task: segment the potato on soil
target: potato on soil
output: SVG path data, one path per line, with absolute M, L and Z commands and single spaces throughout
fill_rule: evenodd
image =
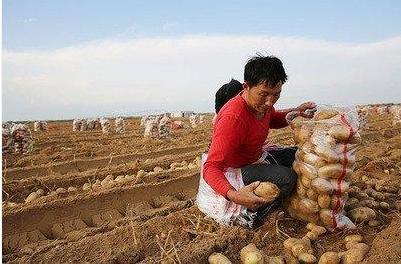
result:
M 68 187 L 67 191 L 69 192 L 73 192 L 77 191 L 77 188 L 72 186 Z
M 64 188 L 57 188 L 56 191 L 57 194 L 62 194 L 67 193 L 67 190 Z
M 241 249 L 240 254 L 241 262 L 244 264 L 262 264 L 264 263 L 264 259 L 263 256 L 260 251 L 255 245 L 256 244 L 251 243 Z
M 43 189 L 39 189 L 35 191 L 41 196 L 43 196 L 45 193 Z
M 357 223 L 364 222 L 372 220 L 376 218 L 376 213 L 373 209 L 366 207 L 360 207 L 349 211 L 347 215 L 349 216 L 351 220 Z
M 346 264 L 351 264 L 358 263 L 364 259 L 369 250 L 369 246 L 364 243 L 357 243 L 350 249 L 345 252 L 344 253 L 341 258 L 341 263 Z
M 146 175 L 146 172 L 145 171 L 141 169 L 141 171 L 140 169 L 137 173 L 137 177 L 141 178 L 142 177 Z
M 283 257 L 281 256 L 267 256 L 265 259 L 267 264 L 284 264 L 286 263 Z
M 317 262 L 317 258 L 313 255 L 308 253 L 303 253 L 298 256 L 298 259 L 301 264 L 302 263 L 308 264 L 311 263 L 315 263 Z
M 232 262 L 224 255 L 220 253 L 212 253 L 208 258 L 209 263 L 212 264 L 231 264 Z
M 268 182 L 261 182 L 258 186 L 254 191 L 255 194 L 265 199 L 269 202 L 271 202 L 277 198 L 280 193 L 280 189 L 275 184 Z
M 36 192 L 33 192 L 29 194 L 25 200 L 26 203 L 27 201 L 27 203 L 35 200 L 39 198 L 40 197 L 42 196 Z
M 354 242 L 358 243 L 363 241 L 363 237 L 361 235 L 357 234 L 352 234 L 354 235 L 349 235 L 344 238 L 344 242 L 346 243 L 350 242 Z
M 318 264 L 338 264 L 340 263 L 340 259 L 337 252 L 332 252 L 328 251 L 321 255 L 320 259 L 319 260 Z

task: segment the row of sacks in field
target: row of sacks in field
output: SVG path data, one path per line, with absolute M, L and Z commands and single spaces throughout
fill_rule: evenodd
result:
M 81 131 L 96 130 L 100 129 L 105 133 L 110 133 L 111 131 L 111 123 L 110 119 L 105 118 L 101 117 L 103 118 L 80 119 L 75 119 L 74 118 L 72 127 L 73 131 Z M 123 118 L 118 116 L 115 120 L 115 131 L 118 133 L 124 133 L 125 131 L 125 123 Z
M 184 122 L 179 120 L 172 120 L 170 113 L 166 113 L 162 115 L 155 115 L 145 116 L 141 118 L 140 126 L 145 128 L 144 133 L 144 138 L 158 138 L 163 139 L 170 138 L 171 133 L 171 129 L 180 129 L 184 128 Z M 194 114 L 189 117 L 189 121 L 192 128 L 195 128 L 204 121 L 204 115 Z
M 33 149 L 33 143 L 34 143 L 31 131 L 27 124 L 16 124 L 9 122 L 2 124 L 2 154 L 10 153 L 14 153 L 12 152 L 24 154 L 31 152 Z
M 361 120 L 364 124 L 366 121 L 367 116 L 372 115 L 379 115 L 379 116 L 391 114 L 392 116 L 392 123 L 393 125 L 397 124 L 401 124 L 401 104 L 384 104 L 380 105 L 372 105 L 358 106 L 357 110 Z

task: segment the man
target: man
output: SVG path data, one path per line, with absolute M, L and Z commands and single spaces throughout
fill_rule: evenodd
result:
M 206 161 L 203 167 L 203 178 L 210 187 L 218 194 L 235 204 L 243 206 L 252 211 L 256 211 L 256 221 L 261 221 L 270 210 L 280 204 L 292 191 L 296 183 L 297 176 L 291 167 L 294 160 L 295 148 L 265 152 L 263 147 L 270 128 L 281 128 L 288 125 L 285 118 L 289 111 L 297 111 L 303 114 L 306 110 L 315 108 L 315 104 L 310 102 L 305 103 L 294 109 L 278 112 L 273 107 L 279 98 L 283 85 L 287 79 L 287 76 L 281 62 L 278 58 L 269 56 L 257 56 L 250 59 L 245 66 L 244 76 L 243 91 L 224 105 L 218 113 L 214 127 L 211 145 Z M 261 181 L 267 181 L 276 184 L 280 189 L 280 195 L 273 203 L 268 204 L 266 200 L 253 193 Z M 241 175 L 244 187 L 235 190 L 224 174 L 230 168 L 241 168 Z

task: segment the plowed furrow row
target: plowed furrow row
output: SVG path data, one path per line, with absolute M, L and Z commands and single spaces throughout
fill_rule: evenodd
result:
M 138 159 L 151 159 L 165 155 L 169 155 L 173 154 L 182 153 L 198 150 L 203 150 L 206 145 L 195 145 L 193 146 L 167 149 L 155 152 L 138 153 L 112 156 L 93 159 L 78 159 L 74 161 L 62 162 L 55 163 L 46 165 L 42 165 L 25 168 L 18 168 L 6 169 L 3 174 L 3 177 L 6 182 L 14 180 L 19 180 L 34 177 L 41 177 L 52 174 L 65 174 L 69 172 L 80 172 L 98 168 L 103 168 L 107 166 L 111 166 L 125 163 L 137 160 Z
M 126 215 L 138 214 L 145 209 L 141 207 L 146 203 L 155 209 L 163 210 L 163 202 L 162 197 L 170 197 L 168 203 L 174 202 L 178 208 L 183 208 L 183 204 L 179 202 L 195 196 L 200 174 L 191 174 L 184 177 L 179 178 L 152 185 L 143 185 L 122 187 L 118 189 L 106 190 L 99 193 L 76 195 L 78 196 L 59 199 L 45 204 L 41 203 L 33 204 L 28 207 L 15 208 L 3 211 L 3 249 L 8 253 L 15 251 L 28 244 L 48 239 L 53 239 L 64 236 L 66 233 L 90 227 L 100 227 L 112 221 L 117 221 Z

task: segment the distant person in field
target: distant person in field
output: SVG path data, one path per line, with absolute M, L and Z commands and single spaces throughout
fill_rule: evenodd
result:
M 212 122 L 214 124 L 217 117 L 217 115 L 220 110 L 228 101 L 234 97 L 239 94 L 239 93 L 242 89 L 242 83 L 241 83 L 237 80 L 233 79 L 232 78 L 230 82 L 225 84 L 219 88 L 215 95 L 215 115 Z
M 297 107 L 276 112 L 274 105 L 280 97 L 283 85 L 287 79 L 287 75 L 281 61 L 277 58 L 272 56 L 257 56 L 250 59 L 245 66 L 244 73 L 244 81 L 240 90 L 237 82 L 233 80 L 221 88 L 216 96 L 216 111 L 217 115 L 214 126 L 211 145 L 203 166 L 202 177 L 212 190 L 212 197 L 223 197 L 228 201 L 244 207 L 253 212 L 255 225 L 261 222 L 269 212 L 281 205 L 282 201 L 290 195 L 296 185 L 297 175 L 291 167 L 295 157 L 296 148 L 279 148 L 264 144 L 271 129 L 285 128 L 288 124 L 285 117 L 291 111 L 298 111 L 304 115 L 306 110 L 313 111 L 316 106 L 313 102 L 304 103 Z M 280 194 L 276 200 L 271 203 L 256 195 L 254 191 L 260 183 L 266 181 L 276 184 L 280 190 Z M 231 168 L 240 168 L 240 177 L 244 187 L 236 189 L 230 184 L 226 172 Z M 222 100 L 217 100 L 218 94 L 224 94 L 224 87 L 236 87 L 231 95 L 237 91 L 242 90 L 230 100 L 230 98 L 221 96 Z

